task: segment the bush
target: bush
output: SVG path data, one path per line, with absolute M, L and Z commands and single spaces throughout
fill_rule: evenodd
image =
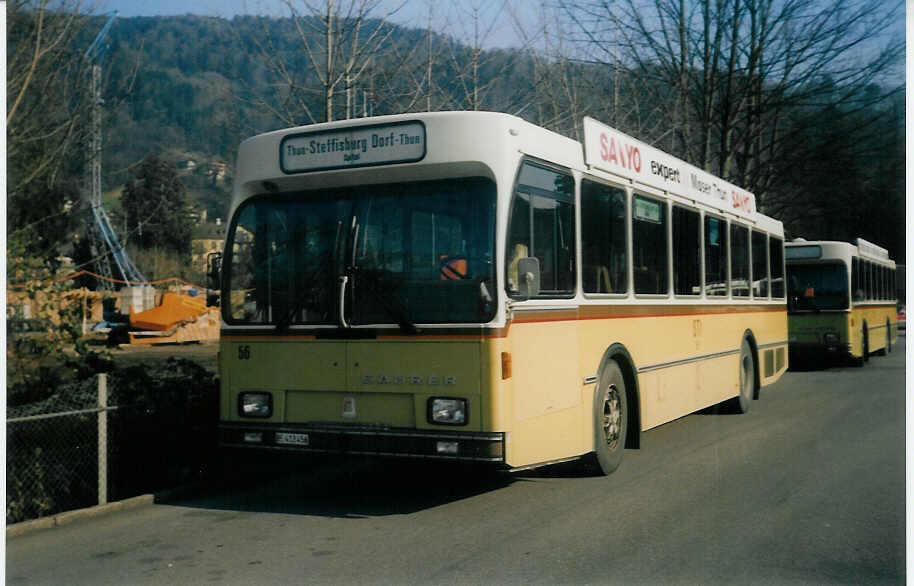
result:
M 191 360 L 169 358 L 164 362 L 111 370 L 108 380 L 109 405 L 119 407 L 108 413 L 108 499 L 116 500 L 173 487 L 201 478 L 215 458 L 218 386 L 215 375 Z M 97 415 L 89 413 L 7 423 L 7 524 L 81 507 L 97 504 Z M 49 396 L 28 395 L 22 387 L 16 396 L 19 403 L 8 410 L 9 418 L 91 409 L 97 404 L 97 378 L 72 376 L 71 381 L 51 386 Z M 88 372 L 99 365 L 86 359 L 76 372 Z M 25 403 L 31 397 L 39 400 Z

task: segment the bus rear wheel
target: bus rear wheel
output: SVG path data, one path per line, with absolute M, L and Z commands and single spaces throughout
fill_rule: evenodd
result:
M 885 356 L 891 352 L 891 327 L 889 322 L 887 319 L 885 326 L 886 338 L 885 345 L 879 350 L 873 353 L 880 356 Z
M 594 393 L 593 412 L 594 434 L 594 452 L 592 456 L 593 463 L 601 474 L 607 475 L 617 469 L 621 462 L 627 433 L 628 419 L 626 390 L 624 378 L 617 362 L 610 359 L 601 375 Z
M 731 405 L 734 411 L 741 414 L 747 413 L 750 407 L 755 387 L 755 373 L 754 362 L 750 345 L 748 340 L 744 339 L 741 345 L 739 357 L 739 395 L 731 400 Z

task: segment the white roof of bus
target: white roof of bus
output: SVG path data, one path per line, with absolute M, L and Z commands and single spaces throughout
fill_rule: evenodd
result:
M 818 246 L 821 250 L 821 256 L 817 259 L 793 259 L 799 262 L 805 260 L 817 260 L 838 258 L 848 260 L 853 256 L 858 256 L 882 264 L 894 267 L 896 263 L 889 258 L 887 250 L 862 239 L 857 239 L 858 244 L 841 241 L 820 240 L 810 241 L 799 238 L 784 244 L 789 248 L 807 247 Z
M 451 176 L 479 174 L 486 168 L 492 169 L 486 174 L 493 175 L 501 167 L 516 167 L 516 160 L 521 153 L 622 184 L 630 184 L 649 193 L 661 191 L 681 202 L 704 206 L 720 213 L 732 214 L 776 235 L 783 235 L 783 223 L 756 211 L 754 195 L 591 119 L 585 119 L 585 133 L 592 129 L 583 144 L 512 115 L 494 112 L 472 112 L 456 111 L 405 114 L 355 119 L 288 128 L 258 135 L 241 142 L 238 154 L 233 208 L 246 196 L 263 192 L 263 182 L 268 182 L 281 191 L 304 188 L 318 184 L 330 186 L 379 183 L 398 180 L 402 177 L 429 178 L 440 177 L 442 164 L 465 163 L 452 166 Z M 341 168 L 299 173 L 284 172 L 280 164 L 280 146 L 294 136 L 375 127 L 407 123 L 418 120 L 425 127 L 427 140 L 424 155 L 419 161 L 380 166 Z M 594 156 L 591 149 L 585 154 L 585 144 L 591 145 L 593 129 L 610 133 L 617 141 L 627 140 L 642 152 L 641 173 L 607 169 L 607 165 L 590 165 Z M 652 163 L 667 172 L 667 180 L 655 181 L 657 175 L 643 173 Z M 669 182 L 669 176 L 675 169 L 689 184 Z M 710 186 L 711 193 L 705 193 L 694 185 Z M 434 140 L 445 135 L 447 140 Z

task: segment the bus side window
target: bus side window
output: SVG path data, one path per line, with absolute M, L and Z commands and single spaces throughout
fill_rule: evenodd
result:
M 705 292 L 707 296 L 728 296 L 727 277 L 728 254 L 727 233 L 727 225 L 725 220 L 707 215 L 705 221 L 704 247 L 705 255 Z
M 785 298 L 784 270 L 784 265 L 783 242 L 781 238 L 769 237 L 769 244 L 770 271 L 771 279 L 771 292 L 773 298 Z
M 679 295 L 701 295 L 700 238 L 700 215 L 698 211 L 674 205 L 672 214 L 673 248 L 674 294 Z
M 877 300 L 881 299 L 881 266 L 873 262 L 872 268 L 873 272 L 873 299 Z
M 888 270 L 886 266 L 880 266 L 881 277 L 880 281 L 881 287 L 881 300 L 888 300 L 888 288 L 887 284 L 888 278 L 887 274 Z
M 860 260 L 858 257 L 852 257 L 852 266 L 851 275 L 852 287 L 853 301 L 861 301 L 864 297 L 864 292 L 861 279 L 862 277 L 861 273 Z
M 526 161 L 519 172 L 517 188 L 512 206 L 507 247 L 506 280 L 509 293 L 517 296 L 519 289 L 516 262 L 519 254 L 525 251 L 539 260 L 540 272 L 541 296 L 568 296 L 573 294 L 575 285 L 575 234 L 573 198 L 574 182 L 570 175 Z
M 626 226 L 626 195 L 623 189 L 584 179 L 581 184 L 582 254 L 582 272 L 583 290 L 588 293 L 605 293 L 623 294 L 627 292 Z
M 666 206 L 663 202 L 635 194 L 633 198 L 632 213 L 632 227 L 634 288 L 636 294 L 666 294 L 668 290 L 667 235 L 667 221 Z
M 764 233 L 753 231 L 751 236 L 752 258 L 752 280 L 753 296 L 757 298 L 768 298 L 768 261 L 766 237 Z
M 730 284 L 732 297 L 748 297 L 750 289 L 749 282 L 749 232 L 747 228 L 736 224 L 730 224 L 731 242 L 731 265 Z

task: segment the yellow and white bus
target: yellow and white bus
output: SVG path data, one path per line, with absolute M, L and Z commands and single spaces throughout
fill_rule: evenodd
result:
M 896 287 L 895 265 L 886 249 L 859 238 L 854 243 L 797 239 L 785 245 L 788 286 L 789 353 L 796 358 L 848 358 L 861 367 L 872 353 L 886 354 L 897 340 Z
M 624 447 L 638 447 L 642 431 L 724 401 L 745 412 L 761 387 L 778 379 L 788 366 L 782 223 L 758 213 L 753 195 L 588 118 L 583 144 L 509 115 L 470 111 L 376 117 L 287 129 L 252 137 L 240 145 L 222 274 L 221 400 L 220 441 L 222 446 L 482 461 L 517 469 L 589 455 L 605 474 L 618 467 Z

